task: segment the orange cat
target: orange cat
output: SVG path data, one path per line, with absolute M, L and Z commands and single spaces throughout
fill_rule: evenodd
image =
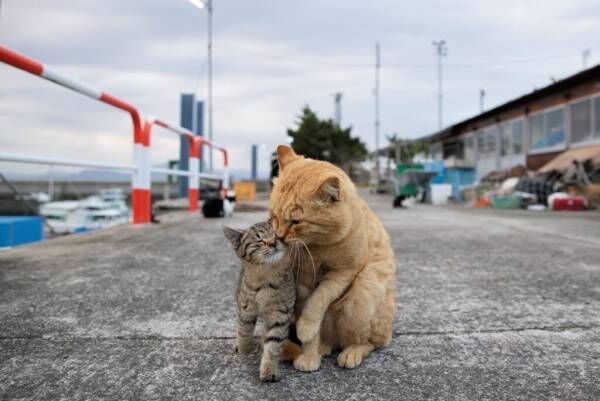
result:
M 296 154 L 288 146 L 279 146 L 277 150 L 280 174 L 271 194 L 270 211 L 274 230 L 287 244 L 306 246 L 309 251 L 297 280 L 297 335 L 303 344 L 303 352 L 294 362 L 296 369 L 312 372 L 320 367 L 321 355 L 330 353 L 332 349 L 342 349 L 336 361 L 341 367 L 354 368 L 374 349 L 389 344 L 392 333 L 392 323 L 395 313 L 395 263 L 389 237 L 380 221 L 359 196 L 352 182 L 342 170 L 327 162 L 313 160 Z

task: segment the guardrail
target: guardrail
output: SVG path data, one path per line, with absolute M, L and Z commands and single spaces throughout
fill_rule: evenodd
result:
M 151 127 L 154 125 L 161 127 L 173 133 L 187 138 L 189 145 L 189 160 L 188 165 L 189 173 L 192 174 L 188 180 L 188 189 L 189 211 L 193 212 L 198 209 L 199 189 L 199 178 L 217 178 L 222 180 L 221 189 L 221 196 L 225 198 L 227 189 L 229 188 L 228 157 L 227 150 L 202 137 L 196 136 L 189 130 L 179 126 L 168 124 L 160 119 L 147 119 L 145 128 L 150 136 L 151 132 Z M 202 149 L 205 145 L 209 147 L 214 148 L 222 152 L 224 163 L 224 172 L 223 176 L 218 176 L 213 174 L 199 173 L 200 161 Z M 151 168 L 151 172 L 156 173 L 179 175 L 189 175 L 187 174 L 181 174 L 181 170 Z
M 134 144 L 133 165 L 98 163 L 78 160 L 20 155 L 0 152 L 0 161 L 83 167 L 126 171 L 132 173 L 132 186 L 131 199 L 133 219 L 133 224 L 143 224 L 151 221 L 151 173 L 176 175 L 189 177 L 188 184 L 189 211 L 194 212 L 198 210 L 199 193 L 198 188 L 200 178 L 221 179 L 221 196 L 226 196 L 226 192 L 229 187 L 228 158 L 227 150 L 208 141 L 179 126 L 169 124 L 161 120 L 150 118 L 142 122 L 141 114 L 133 105 L 98 89 L 63 75 L 39 62 L 5 47 L 0 46 L 0 61 L 22 70 L 30 73 L 129 113 L 133 124 L 133 140 Z M 150 138 L 153 125 L 158 125 L 170 131 L 186 137 L 190 142 L 190 158 L 188 171 L 156 168 L 150 168 Z M 222 151 L 224 160 L 224 171 L 222 175 L 199 173 L 199 161 L 203 144 Z

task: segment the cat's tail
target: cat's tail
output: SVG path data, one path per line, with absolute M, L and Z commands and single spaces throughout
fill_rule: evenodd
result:
M 282 361 L 292 361 L 296 359 L 302 352 L 301 346 L 293 342 L 288 339 L 286 339 L 283 344 L 281 351 L 281 357 L 280 355 Z

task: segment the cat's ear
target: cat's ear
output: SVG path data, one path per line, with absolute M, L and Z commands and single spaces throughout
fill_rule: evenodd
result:
M 227 240 L 229 240 L 233 247 L 235 251 L 237 251 L 241 244 L 241 240 L 243 235 L 244 235 L 245 231 L 241 230 L 233 229 L 229 227 L 225 226 L 223 226 L 223 231 L 225 236 Z
M 341 183 L 339 177 L 335 176 L 330 176 L 325 178 L 321 184 L 318 191 L 319 201 L 329 203 L 335 202 L 340 200 Z
M 286 165 L 295 160 L 301 157 L 297 155 L 291 147 L 284 145 L 279 145 L 277 148 L 277 157 L 280 171 L 283 171 Z

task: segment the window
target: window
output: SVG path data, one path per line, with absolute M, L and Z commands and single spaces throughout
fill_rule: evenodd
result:
M 496 142 L 499 131 L 498 125 L 486 128 L 483 132 L 478 133 L 478 150 L 479 154 L 478 159 L 491 158 L 495 156 L 496 148 Z
M 511 123 L 504 123 L 501 128 L 501 132 L 500 155 L 502 156 L 506 156 L 510 154 L 511 127 Z
M 589 99 L 580 102 L 574 103 L 570 106 L 571 114 L 571 122 L 572 142 L 581 142 L 589 140 L 592 138 L 592 119 L 591 100 Z
M 546 146 L 545 141 L 543 134 L 543 114 L 538 114 L 531 117 L 531 122 L 530 126 L 531 134 L 531 145 L 532 149 L 542 148 Z
M 523 151 L 523 120 L 519 120 L 511 122 L 512 140 L 512 154 L 521 154 Z
M 473 163 L 475 160 L 475 154 L 474 139 L 473 135 L 468 135 L 463 138 L 464 160 L 469 163 Z
M 531 124 L 530 128 L 531 140 L 531 149 L 539 149 L 554 146 L 563 143 L 565 139 L 564 124 L 564 109 L 560 108 L 547 112 L 537 114 L 531 117 Z
M 477 139 L 477 146 L 479 157 L 480 157 L 485 154 L 485 150 L 484 135 L 482 131 L 480 131 L 475 134 Z
M 545 114 L 546 120 L 545 132 L 547 140 L 547 146 L 553 146 L 564 142 L 565 138 L 564 125 L 563 121 L 564 117 L 564 111 L 563 108 L 551 111 Z

